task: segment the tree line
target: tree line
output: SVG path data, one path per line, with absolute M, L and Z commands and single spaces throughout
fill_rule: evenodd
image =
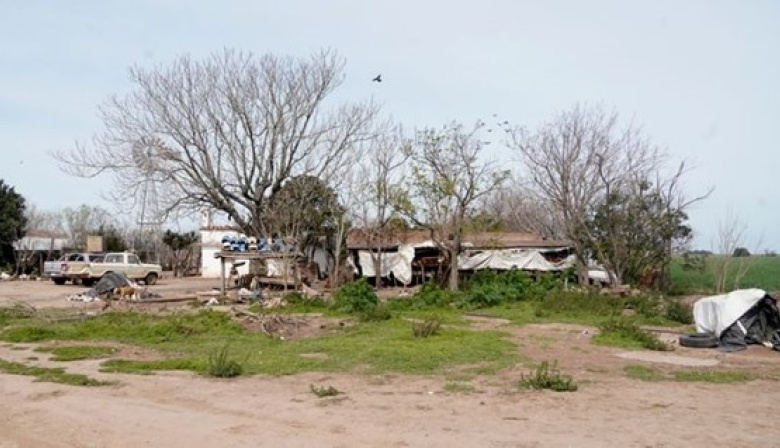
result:
M 133 88 L 128 94 L 109 97 L 98 109 L 103 124 L 90 143 L 52 152 L 64 172 L 79 177 L 112 176 L 114 201 L 127 207 L 136 206 L 141 180 L 157 183 L 164 195 L 153 213 L 163 220 L 209 208 L 223 213 L 249 236 L 284 236 L 305 245 L 326 241 L 338 270 L 348 229 L 357 229 L 370 247 L 380 247 L 393 233 L 409 227 L 427 230 L 450 262 L 449 288 L 458 289 L 457 259 L 466 229 L 517 230 L 570 241 L 576 250 L 580 277 L 585 282 L 589 260 L 598 260 L 615 283 L 636 283 L 649 273 L 664 273 L 674 251 L 690 242 L 692 235 L 687 213 L 691 205 L 707 197 L 711 190 L 691 194 L 682 187 L 688 166 L 670 156 L 635 124 L 622 122 L 617 112 L 598 105 L 576 104 L 533 129 L 497 119 L 409 129 L 391 119 L 372 101 L 343 101 L 335 94 L 345 79 L 345 59 L 334 51 L 321 51 L 306 57 L 246 53 L 228 49 L 202 59 L 182 55 L 167 65 L 150 67 L 132 66 L 129 71 Z M 381 258 L 374 256 L 375 268 L 380 271 Z

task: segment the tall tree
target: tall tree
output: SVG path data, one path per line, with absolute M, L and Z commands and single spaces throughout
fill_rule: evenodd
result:
M 101 207 L 83 204 L 76 208 L 66 207 L 61 212 L 64 229 L 70 240 L 74 248 L 81 250 L 86 248 L 87 240 L 87 236 L 92 235 L 96 235 L 100 229 L 117 228 L 117 222 L 109 211 Z
M 479 137 L 484 123 L 478 122 L 470 129 L 458 123 L 451 123 L 439 129 L 426 129 L 418 133 L 416 140 L 409 148 L 412 164 L 412 190 L 406 201 L 402 201 L 401 207 L 416 224 L 429 230 L 433 239 L 446 256 L 449 268 L 448 288 L 456 291 L 459 286 L 458 255 L 461 251 L 465 225 L 480 200 L 503 183 L 509 175 L 508 171 L 498 169 L 494 162 L 483 160 L 485 144 Z
M 577 252 L 581 282 L 587 282 L 587 261 L 592 256 L 605 265 L 614 264 L 604 244 L 597 244 L 602 233 L 591 227 L 595 223 L 591 218 L 600 204 L 615 204 L 612 200 L 627 194 L 637 194 L 642 190 L 636 186 L 652 180 L 659 198 L 663 198 L 667 217 L 677 216 L 693 203 L 704 198 L 710 193 L 688 200 L 680 187 L 685 171 L 684 163 L 668 177 L 664 175 L 667 155 L 655 145 L 633 124 L 621 126 L 616 112 L 607 112 L 601 107 L 575 105 L 572 109 L 565 111 L 533 132 L 521 127 L 507 129 L 510 144 L 519 154 L 530 181 L 541 198 L 553 208 L 552 212 L 559 218 L 563 235 L 573 243 Z M 613 206 L 601 207 L 601 223 L 612 221 Z M 664 243 L 666 254 L 670 257 L 673 243 L 671 238 Z M 621 238 L 619 234 L 612 234 L 611 238 Z
M 66 173 L 90 178 L 107 172 L 113 176 L 116 198 L 138 198 L 145 180 L 162 184 L 166 193 L 159 214 L 168 215 L 178 210 L 193 211 L 206 207 L 222 211 L 248 234 L 261 235 L 270 233 L 262 218 L 269 202 L 292 176 L 309 175 L 328 181 L 336 170 L 341 168 L 353 145 L 371 136 L 366 132 L 378 109 L 370 104 L 342 104 L 330 109 L 331 95 L 344 80 L 344 59 L 331 51 L 322 51 L 307 58 L 282 57 L 270 54 L 258 55 L 226 49 L 201 61 L 182 55 L 169 65 L 150 68 L 132 67 L 130 77 L 135 89 L 124 97 L 113 96 L 99 108 L 105 130 L 94 137 L 92 145 L 53 153 Z
M 14 263 L 14 243 L 22 238 L 27 227 L 26 204 L 25 198 L 12 187 L 0 179 L 0 265 L 6 265 Z
M 383 128 L 377 132 L 377 137 L 359 148 L 362 156 L 355 166 L 353 190 L 355 195 L 354 208 L 354 218 L 359 231 L 370 250 L 374 269 L 377 274 L 376 283 L 377 287 L 381 287 L 382 258 L 380 248 L 392 238 L 400 217 L 394 207 L 396 197 L 408 177 L 410 152 L 408 147 L 409 143 L 401 127 L 390 122 L 382 123 Z
M 193 250 L 199 238 L 196 232 L 192 231 L 188 232 L 178 232 L 166 230 L 162 237 L 162 241 L 171 251 L 171 262 L 175 277 L 186 275 L 191 260 L 193 255 Z

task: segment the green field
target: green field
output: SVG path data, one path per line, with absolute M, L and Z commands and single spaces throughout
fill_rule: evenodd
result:
M 726 286 L 727 290 L 746 288 L 759 288 L 771 292 L 780 291 L 780 257 L 753 256 L 742 258 L 733 258 L 727 277 Z M 680 294 L 708 294 L 714 292 L 715 282 L 715 266 L 722 255 L 710 255 L 706 257 L 704 271 L 685 270 L 682 266 L 682 260 L 678 258 L 672 264 L 671 271 L 673 292 Z M 747 271 L 739 282 L 735 282 L 735 274 L 740 263 L 744 263 L 744 267 Z

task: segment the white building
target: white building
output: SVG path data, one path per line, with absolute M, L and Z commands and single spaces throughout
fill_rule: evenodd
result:
M 205 278 L 219 278 L 221 273 L 221 261 L 213 256 L 222 249 L 222 238 L 227 235 L 234 236 L 238 236 L 240 232 L 236 226 L 227 224 L 214 224 L 212 221 L 212 212 L 204 209 L 201 213 L 200 237 L 201 259 L 201 276 Z M 238 275 L 245 275 L 249 273 L 249 263 L 245 263 L 237 268 Z M 231 267 L 229 263 L 226 266 L 227 275 Z

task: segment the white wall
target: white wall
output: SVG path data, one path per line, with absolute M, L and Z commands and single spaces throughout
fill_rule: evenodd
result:
M 234 230 L 200 230 L 201 242 L 201 276 L 204 278 L 219 278 L 221 271 L 220 259 L 214 257 L 214 254 L 220 252 L 222 245 L 221 240 L 225 235 L 238 236 L 239 232 Z M 237 268 L 238 275 L 245 275 L 249 273 L 249 261 Z M 226 275 L 229 275 L 231 263 L 229 260 L 226 264 Z

